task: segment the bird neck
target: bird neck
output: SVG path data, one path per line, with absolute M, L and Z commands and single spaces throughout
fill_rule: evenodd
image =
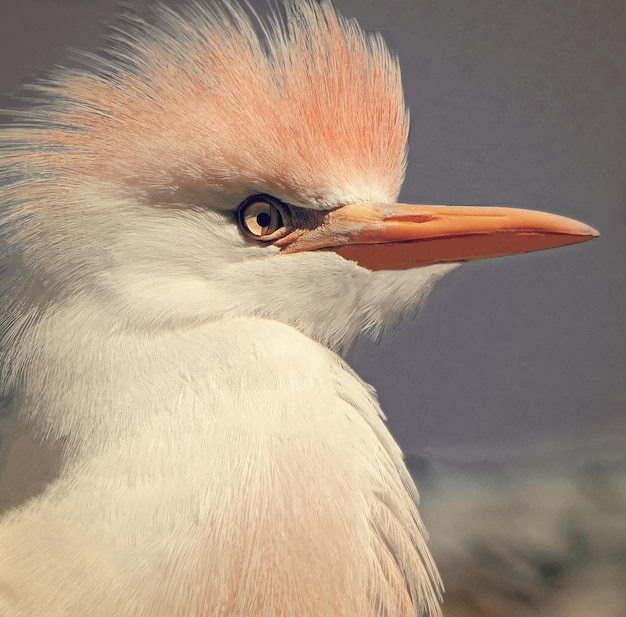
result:
M 122 564 L 135 598 L 154 615 L 163 615 L 163 589 L 195 590 L 200 599 L 212 598 L 218 606 L 234 606 L 240 597 L 268 604 L 258 593 L 258 581 L 271 572 L 268 584 L 290 597 L 303 615 L 372 615 L 371 589 L 378 595 L 389 586 L 388 573 L 398 581 L 390 600 L 393 606 L 405 605 L 407 615 L 417 598 L 436 616 L 439 578 L 425 544 L 423 527 L 416 508 L 417 494 L 396 444 L 386 429 L 374 394 L 335 353 L 288 326 L 271 320 L 244 318 L 218 321 L 187 329 L 140 332 L 114 328 L 104 317 L 98 321 L 76 310 L 47 315 L 22 339 L 25 371 L 16 385 L 21 414 L 33 418 L 44 433 L 66 439 L 67 457 L 61 476 L 43 498 L 44 514 L 34 508 L 33 520 L 45 522 L 40 538 L 52 538 L 50 520 L 71 520 L 73 536 L 55 550 L 54 568 L 79 555 L 98 556 L 94 569 L 99 588 L 118 581 L 106 578 Z M 107 554 L 90 551 L 92 521 L 98 521 L 98 544 Z M 29 561 L 17 568 L 19 583 L 37 569 Z M 54 569 L 43 573 L 51 586 L 59 579 Z M 188 597 L 174 598 L 183 607 Z
M 227 319 L 184 328 L 143 331 L 120 327 L 105 316 L 75 305 L 71 308 L 50 311 L 23 330 L 11 364 L 15 373 L 12 380 L 19 415 L 33 421 L 41 434 L 64 442 L 68 460 L 92 460 L 99 452 L 131 450 L 149 433 L 154 444 L 160 439 L 190 445 L 188 431 L 213 438 L 216 425 L 246 427 L 247 432 L 258 425 L 301 423 L 293 397 L 303 391 L 305 378 L 316 380 L 311 391 L 321 388 L 328 396 L 335 395 L 334 372 L 350 371 L 337 355 L 288 326 L 274 321 L 251 318 Z M 286 387 L 290 397 L 277 400 Z M 147 454 L 144 463 L 149 466 L 154 458 Z M 355 376 L 350 378 L 361 389 L 361 384 Z M 143 459 L 135 457 L 135 465 Z

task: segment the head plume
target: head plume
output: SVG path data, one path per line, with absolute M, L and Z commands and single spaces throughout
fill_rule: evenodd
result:
M 213 194 L 271 190 L 294 202 L 316 207 L 331 207 L 347 200 L 391 200 L 397 195 L 403 178 L 408 125 L 397 64 L 379 35 L 365 34 L 355 21 L 338 16 L 329 2 L 287 2 L 285 13 L 265 24 L 236 4 L 225 3 L 210 7 L 194 3 L 181 14 L 163 6 L 155 10 L 154 25 L 128 16 L 109 38 L 108 48 L 98 56 L 90 56 L 88 70 L 62 71 L 40 86 L 46 102 L 29 115 L 25 132 L 11 137 L 32 145 L 31 164 L 61 173 L 94 178 L 111 184 L 137 187 L 138 193 L 167 201 L 191 194 L 210 201 Z

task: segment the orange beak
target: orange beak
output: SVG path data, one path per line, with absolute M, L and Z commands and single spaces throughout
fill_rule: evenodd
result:
M 275 244 L 285 252 L 294 252 L 323 249 L 330 250 L 371 270 L 397 270 L 438 263 L 468 261 L 529 252 L 583 242 L 599 235 L 597 231 L 587 225 L 565 217 L 536 211 L 498 207 L 483 207 L 463 206 L 459 207 L 368 203 L 357 203 L 344 206 L 324 214 L 320 224 L 312 228 L 297 229 Z

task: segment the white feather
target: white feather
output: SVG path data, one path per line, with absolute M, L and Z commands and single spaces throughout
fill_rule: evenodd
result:
M 234 6 L 214 13 L 197 5 L 188 21 L 160 8 L 161 29 L 135 23 L 117 41 L 112 61 L 96 60 L 94 70 L 57 74 L 43 90 L 43 105 L 26 115 L 25 127 L 3 132 L 0 230 L 4 248 L 1 279 L 0 372 L 4 394 L 11 395 L 20 420 L 33 423 L 42 439 L 62 441 L 64 458 L 60 477 L 42 494 L 0 518 L 0 616 L 5 617 L 277 617 L 408 617 L 426 612 L 438 617 L 441 583 L 429 553 L 417 508 L 417 493 L 372 392 L 339 357 L 364 331 L 374 335 L 420 305 L 431 287 L 451 266 L 373 273 L 330 252 L 279 254 L 277 248 L 258 245 L 238 231 L 233 211 L 240 199 L 263 189 L 304 208 L 322 209 L 361 199 L 395 200 L 405 164 L 406 119 L 397 67 L 379 38 L 366 37 L 353 22 L 341 20 L 328 4 L 302 3 L 300 10 L 290 5 L 289 32 L 274 28 L 267 57 L 245 13 Z M 302 110 L 317 102 L 329 100 L 333 124 L 310 125 Z M 258 88 L 249 107 L 226 105 L 244 82 Z M 282 95 L 295 97 L 284 111 L 275 109 Z M 344 73 L 356 88 L 346 95 Z M 237 130 L 233 117 L 249 122 Z M 309 73 L 317 79 L 307 91 Z

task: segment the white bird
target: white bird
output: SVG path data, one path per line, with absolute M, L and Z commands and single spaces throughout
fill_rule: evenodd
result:
M 0 214 L 2 248 L 0 363 L 1 384 L 21 420 L 34 425 L 42 439 L 63 443 L 62 474 L 40 495 L 5 514 L 0 521 L 0 616 L 5 617 L 406 617 L 423 614 L 440 615 L 441 584 L 417 508 L 417 493 L 371 388 L 362 382 L 339 356 L 364 332 L 376 332 L 418 307 L 434 283 L 457 262 L 581 242 L 598 234 L 590 227 L 555 215 L 499 208 L 396 205 L 405 170 L 408 124 L 397 62 L 378 35 L 365 34 L 354 21 L 339 17 L 329 3 L 287 3 L 285 16 L 263 24 L 236 4 L 191 5 L 180 14 L 160 6 L 150 24 L 130 17 L 115 30 L 106 50 L 78 70 L 58 70 L 40 86 L 32 107 L 2 132 Z

